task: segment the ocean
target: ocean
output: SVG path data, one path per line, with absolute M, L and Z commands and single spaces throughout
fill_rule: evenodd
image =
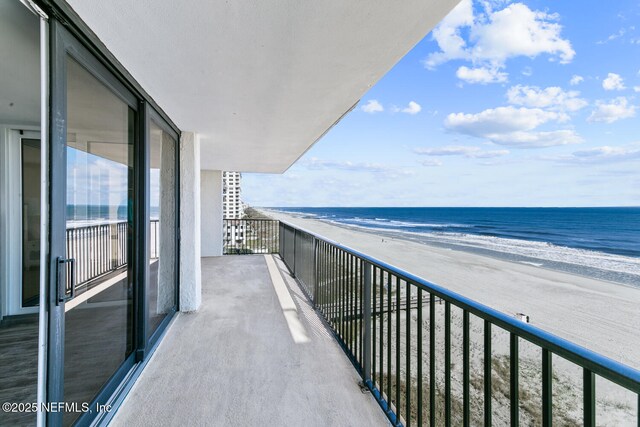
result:
M 391 238 L 399 238 L 451 249 L 463 250 L 540 267 L 553 269 L 633 286 L 640 287 L 640 207 L 570 208 L 299 208 L 270 208 L 286 213 L 326 221 L 340 226 L 367 230 Z

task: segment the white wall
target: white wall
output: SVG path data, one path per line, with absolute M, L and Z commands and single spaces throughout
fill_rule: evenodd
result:
M 180 247 L 180 311 L 185 312 L 197 311 L 201 303 L 201 245 L 200 240 L 201 236 L 200 181 L 200 141 L 198 135 L 192 132 L 183 132 L 180 139 L 180 232 L 181 236 Z
M 205 257 L 214 256 L 221 256 L 223 247 L 223 214 L 222 191 L 222 171 L 201 170 L 201 256 Z

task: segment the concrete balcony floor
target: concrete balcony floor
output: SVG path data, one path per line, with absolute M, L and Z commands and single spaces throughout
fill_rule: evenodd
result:
M 370 394 L 361 392 L 358 383 L 360 379 L 350 362 L 277 256 L 245 255 L 202 259 L 202 306 L 198 312 L 178 315 L 135 385 L 113 420 L 114 426 L 215 425 L 263 426 L 270 425 L 303 426 L 386 426 L 390 424 Z

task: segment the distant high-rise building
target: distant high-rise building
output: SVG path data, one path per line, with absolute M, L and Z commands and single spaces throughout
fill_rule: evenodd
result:
M 241 200 L 241 172 L 231 172 L 225 171 L 223 174 L 223 215 L 225 219 L 241 219 L 244 215 L 244 206 Z

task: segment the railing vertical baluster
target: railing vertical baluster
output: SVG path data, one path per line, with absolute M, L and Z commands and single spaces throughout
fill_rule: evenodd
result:
M 391 405 L 392 379 L 391 381 L 392 369 L 392 350 L 391 346 L 392 340 L 392 312 L 391 308 L 392 298 L 391 292 L 392 293 L 391 287 L 392 287 L 391 277 L 389 273 L 385 271 L 387 282 L 387 306 L 388 310 L 387 321 L 387 398 L 389 405 L 389 410 L 391 410 L 390 403 Z
M 451 309 L 449 301 L 445 301 L 445 374 L 445 426 L 448 427 L 451 425 Z
M 469 312 L 466 310 L 463 311 L 463 427 L 469 427 L 470 423 L 470 395 L 469 391 L 470 385 L 470 337 Z
M 512 427 L 518 427 L 519 423 L 519 339 L 517 335 L 511 332 L 510 337 L 510 404 L 510 421 Z
M 337 283 L 337 287 L 338 295 L 337 293 L 338 303 L 337 307 L 338 311 L 338 333 L 340 334 L 340 338 L 344 341 L 344 335 L 342 332 L 342 319 L 343 321 L 342 313 L 342 309 L 344 306 L 344 292 L 342 292 L 342 250 L 336 249 L 338 256 L 338 266 Z
M 358 276 L 358 300 L 359 306 L 358 313 L 358 317 L 360 320 L 360 327 L 362 330 L 362 325 L 364 322 L 364 260 L 359 257 L 355 268 L 360 268 Z M 360 362 L 364 361 L 364 336 L 360 333 L 360 341 L 358 345 L 358 349 L 360 356 Z M 368 320 L 369 328 L 369 334 L 371 334 L 371 319 Z M 371 309 L 371 295 L 369 295 L 369 309 Z M 369 357 L 371 357 L 371 348 L 369 348 Z M 369 341 L 371 341 L 371 336 L 369 336 Z M 371 316 L 371 313 L 368 314 Z
M 357 265 L 358 258 L 355 256 L 353 256 L 352 264 L 353 266 L 353 280 L 354 294 L 353 317 L 352 319 L 353 329 L 354 346 L 356 358 L 362 367 L 362 358 L 360 357 L 361 351 L 360 340 L 361 334 L 357 331 L 359 331 L 358 325 L 361 321 L 361 317 L 359 316 L 360 298 L 360 282 L 358 272 L 358 263 Z
M 595 409 L 596 405 L 595 396 L 595 374 L 587 368 L 583 368 L 583 425 L 586 427 L 595 427 Z
M 372 301 L 372 308 L 371 312 L 372 318 L 371 320 L 372 324 L 372 328 L 371 332 L 372 336 L 372 354 L 371 361 L 373 369 L 372 370 L 372 381 L 374 385 L 378 380 L 378 375 L 377 377 L 376 372 L 377 338 L 377 318 L 376 314 L 377 304 L 377 290 L 376 271 L 376 267 L 372 265 L 371 280 L 371 289 L 372 293 L 371 297 Z M 365 266 L 368 264 L 365 260 Z
M 430 419 L 430 426 L 433 427 L 436 425 L 435 409 L 436 403 L 436 372 L 435 365 L 436 361 L 435 352 L 435 297 L 433 293 L 430 293 L 429 298 L 429 308 L 430 312 L 429 327 L 429 333 L 430 337 L 429 341 L 430 351 L 429 357 L 430 361 L 429 365 L 430 375 L 429 373 L 430 381 L 429 379 L 430 394 L 429 398 L 430 400 L 429 405 L 430 411 L 429 415 Z
M 339 303 L 338 304 L 338 317 L 339 321 L 338 325 L 338 329 L 341 340 L 344 342 L 344 317 L 343 313 L 344 309 L 344 298 L 343 273 L 342 271 L 343 267 L 343 254 L 341 250 L 338 250 L 338 266 L 337 283 L 338 295 L 337 293 Z
M 543 347 L 542 352 L 542 417 L 543 427 L 552 427 L 552 373 L 552 353 Z
M 341 296 L 340 313 L 341 337 L 344 344 L 346 344 L 346 308 L 347 296 L 346 292 L 345 271 L 346 264 L 345 261 L 346 255 L 343 250 L 339 250 L 340 254 L 340 268 L 339 272 L 340 284 L 340 298 Z
M 318 270 L 319 265 L 318 260 L 318 242 L 315 237 L 312 237 L 313 253 L 313 262 L 312 260 L 313 269 L 312 273 L 313 279 L 313 298 L 312 302 L 313 302 L 314 309 L 317 309 L 318 305 L 319 292 L 318 291 L 318 276 L 319 268 Z
M 336 248 L 335 252 L 336 260 L 336 275 L 335 279 L 336 291 L 336 325 L 337 323 L 336 331 L 342 340 L 342 318 L 341 314 L 342 304 L 342 297 L 340 275 L 340 255 L 339 249 Z
M 410 304 L 411 302 L 411 284 L 406 280 L 406 289 L 405 293 L 407 308 L 405 313 L 406 331 L 406 340 L 405 359 L 406 383 L 405 387 L 406 393 L 406 410 L 405 415 L 406 427 L 411 426 L 411 386 L 412 382 L 411 377 L 411 308 Z
M 487 319 L 484 322 L 484 416 L 485 426 L 491 426 L 492 424 L 492 381 L 492 347 L 491 324 Z
M 353 299 L 351 261 L 352 257 L 349 253 L 345 253 L 346 265 L 346 274 L 345 276 L 347 288 L 347 314 L 346 318 L 348 319 L 346 332 L 348 337 L 348 347 L 351 353 L 352 358 L 355 359 L 352 330 L 353 319 L 352 315 Z
M 401 309 L 400 305 L 401 301 L 400 297 L 401 293 L 400 278 L 396 276 L 396 285 L 395 289 L 396 295 L 396 341 L 395 370 L 396 400 L 395 398 L 397 417 L 397 424 L 400 424 L 401 406 L 401 397 L 400 393 L 401 389 L 401 377 L 400 373 L 401 357 Z
M 297 239 L 297 229 L 293 228 L 293 260 L 292 265 L 293 263 L 292 269 L 292 273 L 295 278 L 296 276 L 296 259 Z
M 361 325 L 363 341 L 362 345 L 363 351 L 362 363 L 363 371 L 363 377 L 365 384 L 370 385 L 372 376 L 371 370 L 372 364 L 372 330 L 376 330 L 372 326 L 372 292 L 372 285 L 371 264 L 365 261 L 362 261 L 363 276 L 364 300 Z
M 318 240 L 318 251 L 320 263 L 318 280 L 319 286 L 319 307 L 321 312 L 326 316 L 325 310 L 324 309 L 326 297 L 325 293 L 326 293 L 325 271 L 326 263 L 326 259 L 324 249 L 324 242 Z
M 384 371 L 384 321 L 385 317 L 384 304 L 384 274 L 382 270 L 378 267 L 376 275 L 379 273 L 379 280 L 378 284 L 380 292 L 379 321 L 379 352 L 380 350 L 379 358 L 379 379 L 380 389 L 381 395 L 384 391 L 385 380 Z
M 331 313 L 332 324 L 335 331 L 339 333 L 337 321 L 338 307 L 337 277 L 337 248 L 330 246 L 331 250 L 331 291 L 332 295 L 331 308 L 332 315 Z
M 416 329 L 417 339 L 417 425 L 422 427 L 423 423 L 422 409 L 423 391 L 422 353 L 423 317 L 422 308 L 423 292 L 422 288 L 418 287 L 417 292 L 417 325 Z
M 352 278 L 353 296 L 352 321 L 351 319 L 352 329 L 352 338 L 354 350 L 354 356 L 360 365 L 361 367 L 362 360 L 359 355 L 360 348 L 359 347 L 359 343 L 357 321 L 359 319 L 358 314 L 359 301 L 358 300 L 358 294 L 359 282 L 357 278 L 357 270 L 356 257 L 352 255 L 352 259 L 351 263 L 352 267 L 352 272 L 351 276 Z

